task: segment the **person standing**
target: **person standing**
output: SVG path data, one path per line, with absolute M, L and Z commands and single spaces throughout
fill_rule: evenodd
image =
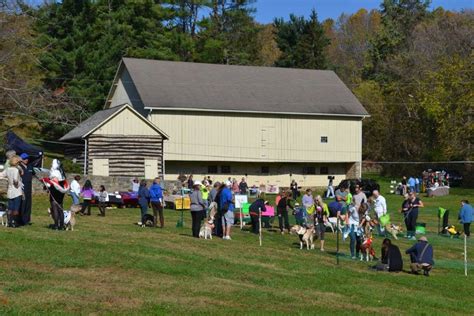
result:
M 190 174 L 187 181 L 187 186 L 189 190 L 192 190 L 194 183 L 193 176 L 194 175 Z
M 232 184 L 229 180 L 221 191 L 219 197 L 220 198 L 219 203 L 219 209 L 222 216 L 223 238 L 225 240 L 231 240 L 231 228 L 234 223 L 234 206 L 232 192 L 231 193 Z
M 21 224 L 26 225 L 30 224 L 31 219 L 32 201 L 32 180 L 34 173 L 33 166 L 29 162 L 29 155 L 23 152 L 20 156 L 21 160 L 19 166 L 22 170 L 21 175 L 23 186 L 23 191 L 24 195 L 23 199 L 21 203 Z
M 474 214 L 474 210 L 472 206 L 470 205 L 468 200 L 462 200 L 461 203 L 461 208 L 459 214 L 459 219 L 461 224 L 463 224 L 464 232 L 464 234 L 468 237 L 470 237 L 470 227 L 472 220 L 473 222 Z
M 54 220 L 54 224 L 53 229 L 60 230 L 65 229 L 64 224 L 64 213 L 63 202 L 65 193 L 69 190 L 69 186 L 66 179 L 66 175 L 59 160 L 55 159 L 54 158 L 50 172 L 49 177 L 50 182 L 46 184 L 48 186 L 50 201 L 50 206 L 52 215 Z
M 350 204 L 348 208 L 348 224 L 349 226 L 347 231 L 350 238 L 350 250 L 352 259 L 356 259 L 359 255 L 359 250 L 361 246 L 361 233 L 359 229 L 360 220 L 359 213 L 357 209 L 354 204 Z M 345 238 L 345 234 L 343 231 L 343 241 Z
M 406 249 L 406 254 L 410 254 L 411 268 L 411 272 L 414 274 L 419 274 L 420 270 L 423 270 L 424 275 L 428 276 L 431 269 L 434 264 L 433 255 L 433 248 L 428 242 L 427 237 L 423 236 L 419 238 L 417 243 L 407 250 Z
M 416 192 L 416 182 L 414 177 L 410 176 L 407 182 L 408 187 L 410 192 Z
M 423 202 L 417 197 L 415 192 L 409 192 L 407 201 L 405 205 L 405 209 L 403 210 L 405 218 L 405 222 L 407 226 L 407 238 L 412 240 L 416 240 L 415 233 L 416 235 L 416 224 L 419 212 L 419 208 L 425 207 L 424 206 Z
M 327 188 L 326 197 L 327 198 L 334 198 L 335 196 L 334 188 L 333 183 L 334 178 L 333 176 L 329 176 L 328 178 L 329 180 Z
M 107 204 L 109 201 L 109 196 L 107 191 L 106 190 L 104 185 L 101 185 L 99 190 L 98 197 L 98 206 L 100 213 L 99 215 L 105 217 L 105 212 L 107 205 Z
M 131 188 L 132 192 L 137 193 L 138 193 L 138 192 L 140 185 L 139 179 L 135 177 L 135 178 L 132 179 L 131 184 Z
M 324 252 L 324 248 L 325 236 L 324 238 L 326 227 L 326 223 L 328 222 L 329 214 L 329 210 L 327 204 L 323 202 L 321 195 L 317 195 L 315 199 L 315 223 L 318 227 L 317 230 L 320 241 L 320 250 Z
M 5 171 L 5 176 L 7 177 L 8 181 L 7 195 L 8 201 L 7 217 L 8 227 L 14 228 L 19 226 L 19 218 L 20 210 L 23 194 L 22 186 L 23 186 L 19 168 L 18 168 L 21 158 L 17 156 L 14 156 L 9 159 L 9 167 Z
M 72 200 L 73 205 L 77 205 L 80 204 L 80 200 L 81 188 L 79 182 L 81 179 L 82 178 L 78 175 L 76 175 L 71 183 L 71 188 L 70 193 Z
M 246 181 L 245 178 L 242 178 L 241 183 L 240 181 L 239 186 L 240 194 L 246 195 L 247 194 L 248 186 Z
M 252 230 L 253 234 L 259 234 L 259 228 L 260 230 L 259 223 L 259 215 L 261 211 L 262 213 L 266 211 L 266 205 L 268 205 L 268 201 L 264 201 L 262 197 L 260 196 L 250 205 L 249 209 L 249 213 L 251 218 Z
M 407 190 L 407 181 L 406 176 L 403 176 L 401 183 L 402 185 L 402 195 L 406 195 L 404 194 L 408 193 Z
M 218 181 L 214 183 L 213 187 L 210 192 L 209 195 L 209 201 L 212 202 L 219 202 L 215 200 L 220 186 L 221 185 Z
M 366 194 L 363 192 L 362 187 L 360 184 L 356 184 L 355 187 L 355 193 L 352 198 L 353 202 L 359 212 L 360 207 L 362 204 L 367 202 L 368 200 Z
M 286 192 L 281 198 L 278 203 L 277 206 L 277 213 L 279 222 L 279 226 L 281 234 L 283 235 L 284 233 L 284 229 L 286 229 L 290 234 L 290 228 L 288 216 L 288 208 L 294 209 L 293 208 L 290 204 L 291 197 L 289 192 Z
M 90 180 L 86 180 L 82 189 L 81 190 L 81 195 L 83 199 L 82 208 L 80 212 L 81 215 L 86 215 L 90 216 L 91 214 L 91 202 L 94 197 L 95 193 L 92 184 Z M 86 212 L 87 209 L 87 214 Z
M 298 186 L 297 182 L 294 179 L 291 181 L 290 188 L 292 195 L 293 199 L 296 201 L 299 195 Z
M 191 202 L 190 208 L 192 219 L 192 234 L 194 238 L 199 238 L 199 234 L 202 221 L 206 216 L 206 206 L 204 202 L 200 188 L 202 184 L 200 181 L 196 181 L 192 192 L 190 195 L 190 204 Z
M 161 181 L 160 178 L 156 177 L 152 185 L 149 190 L 150 194 L 150 200 L 153 211 L 154 217 L 154 227 L 157 227 L 157 222 L 159 217 L 160 224 L 160 228 L 164 227 L 163 204 L 163 191 L 160 184 Z
M 148 210 L 148 206 L 150 198 L 150 194 L 148 189 L 146 180 L 141 180 L 140 185 L 138 192 L 138 203 L 140 207 L 141 213 L 141 219 L 139 224 L 141 227 L 145 227 L 145 215 L 147 214 Z
M 373 193 L 374 200 L 373 202 L 374 206 L 374 210 L 376 214 L 378 223 L 377 226 L 379 235 L 384 235 L 385 233 L 385 228 L 381 226 L 380 219 L 381 217 L 387 214 L 387 208 L 386 199 L 380 194 L 378 190 L 374 190 Z

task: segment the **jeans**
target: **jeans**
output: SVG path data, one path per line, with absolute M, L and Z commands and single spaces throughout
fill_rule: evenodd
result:
M 72 203 L 75 205 L 81 204 L 80 203 L 80 199 L 78 194 L 73 192 L 71 192 Z
M 152 207 L 154 215 L 154 226 L 157 227 L 157 222 L 159 216 L 160 226 L 162 229 L 164 226 L 163 205 L 159 202 L 151 202 Z
M 335 196 L 334 188 L 333 186 L 329 186 L 327 187 L 326 198 L 334 198 Z
M 277 210 L 278 216 L 280 232 L 281 231 L 283 232 L 284 229 L 290 230 L 288 215 L 288 211 L 285 207 L 285 209 L 282 209 L 278 208 Z M 283 225 L 284 223 L 284 227 Z
M 141 221 L 144 226 L 145 222 L 144 224 L 144 218 L 148 211 L 148 204 L 140 204 L 141 217 Z
M 470 224 L 472 223 L 465 223 L 463 224 L 464 228 L 464 232 L 467 237 L 470 237 Z
M 357 234 L 357 227 L 356 229 L 355 225 L 351 225 L 350 230 L 349 236 L 350 238 L 350 249 L 351 255 L 352 257 L 359 256 L 359 252 L 361 245 L 361 240 L 359 236 Z
M 91 200 L 89 199 L 84 199 L 83 202 L 81 212 L 83 214 L 91 215 Z M 87 208 L 87 213 L 85 213 L 85 212 Z
M 410 237 L 415 236 L 416 230 L 416 223 L 418 215 L 418 211 L 410 211 L 405 214 L 405 221 L 407 233 L 407 237 Z

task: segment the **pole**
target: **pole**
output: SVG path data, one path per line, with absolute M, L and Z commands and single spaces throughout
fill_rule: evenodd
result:
M 338 266 L 339 264 L 339 234 L 340 230 L 339 223 L 339 217 L 336 217 L 337 224 L 336 241 L 336 260 Z
M 467 237 L 468 236 L 464 235 L 464 260 L 465 276 L 469 275 L 468 274 L 467 267 Z
M 262 230 L 261 215 L 261 208 L 259 208 L 259 243 L 261 247 L 262 245 Z
M 240 220 L 240 228 L 242 231 L 243 227 L 243 218 L 242 211 L 242 207 L 239 208 Z

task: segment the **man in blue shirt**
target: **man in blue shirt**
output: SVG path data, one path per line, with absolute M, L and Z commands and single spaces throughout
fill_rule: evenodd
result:
M 468 200 L 462 200 L 461 203 L 461 208 L 459 214 L 459 219 L 462 224 L 463 224 L 464 228 L 464 232 L 467 237 L 470 237 L 470 225 L 473 220 L 474 215 L 474 211 L 473 207 L 469 204 Z
M 157 217 L 159 216 L 160 223 L 160 227 L 162 228 L 164 227 L 163 206 L 163 196 L 162 189 L 160 185 L 160 178 L 156 177 L 152 185 L 149 190 L 150 196 L 150 200 L 154 215 L 154 227 L 157 227 Z
M 408 180 L 408 182 L 407 182 L 410 192 L 416 192 L 416 183 L 415 179 L 411 176 Z
M 433 248 L 428 242 L 427 237 L 423 236 L 418 239 L 417 243 L 410 248 L 411 249 L 406 250 L 406 254 L 410 255 L 412 273 L 417 274 L 422 270 L 425 276 L 429 276 L 429 272 L 434 264 L 433 257 Z
M 225 186 L 220 193 L 219 206 L 220 213 L 222 214 L 223 238 L 225 240 L 231 240 L 230 231 L 231 233 L 231 228 L 234 223 L 234 216 L 233 209 L 234 211 L 233 197 L 231 189 L 232 183 L 229 181 L 227 181 Z

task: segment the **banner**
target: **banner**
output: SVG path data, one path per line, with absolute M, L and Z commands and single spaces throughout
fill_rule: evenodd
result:
M 265 188 L 265 193 L 272 194 L 277 194 L 279 193 L 279 189 L 278 185 L 267 184 Z
M 235 206 L 237 208 L 242 208 L 243 204 L 248 203 L 248 199 L 247 195 L 241 195 L 239 194 L 234 196 Z

